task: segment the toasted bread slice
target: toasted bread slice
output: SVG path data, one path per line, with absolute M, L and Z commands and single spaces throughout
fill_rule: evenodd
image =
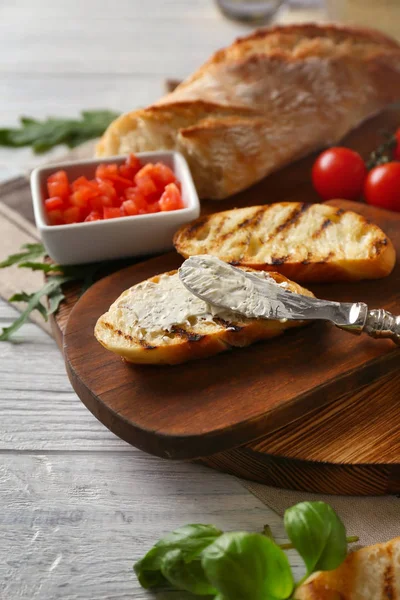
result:
M 393 269 L 396 258 L 392 242 L 379 227 L 369 222 L 359 214 L 323 204 L 308 204 L 293 202 L 284 202 L 268 205 L 229 210 L 202 217 L 180 228 L 174 238 L 175 249 L 184 257 L 200 254 L 211 254 L 229 263 L 259 270 L 270 270 L 277 271 L 299 282 L 340 280 L 345 281 L 380 278 L 389 274 Z
M 386 600 L 400 598 L 400 536 L 386 543 L 366 547 L 349 555 L 339 568 L 332 571 L 315 573 L 298 588 L 294 596 L 295 600 Z
M 305 324 L 297 321 L 284 322 L 260 319 L 249 319 L 225 310 L 212 311 L 211 307 L 188 292 L 180 281 L 177 270 L 154 277 L 136 285 L 122 293 L 106 313 L 99 318 L 95 327 L 95 337 L 105 347 L 132 363 L 165 364 L 176 364 L 199 358 L 208 357 L 225 351 L 236 346 L 247 346 L 257 341 L 278 336 L 287 329 Z M 258 273 L 260 277 L 271 278 L 293 292 L 313 297 L 311 292 L 294 283 L 277 273 Z

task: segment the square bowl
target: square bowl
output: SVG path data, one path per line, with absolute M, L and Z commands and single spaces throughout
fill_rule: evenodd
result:
M 31 177 L 31 191 L 36 224 L 47 252 L 52 259 L 59 264 L 70 265 L 102 261 L 164 252 L 173 248 L 172 237 L 179 227 L 197 218 L 200 213 L 200 203 L 187 162 L 180 153 L 172 151 L 136 153 L 142 164 L 161 162 L 171 168 L 181 184 L 184 208 L 177 210 L 123 217 L 97 221 L 58 225 L 50 225 L 47 219 L 44 201 L 47 197 L 46 181 L 51 174 L 59 170 L 65 170 L 70 181 L 80 176 L 84 176 L 90 179 L 94 178 L 96 167 L 102 163 L 123 163 L 127 156 L 117 156 L 104 158 L 66 162 L 38 168 L 33 171 Z

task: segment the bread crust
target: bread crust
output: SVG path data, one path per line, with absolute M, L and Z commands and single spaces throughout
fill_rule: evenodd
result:
M 140 364 L 179 364 L 191 360 L 209 357 L 226 351 L 234 347 L 244 347 L 259 341 L 282 335 L 288 329 L 304 325 L 307 323 L 296 321 L 288 321 L 284 323 L 272 320 L 239 318 L 233 323 L 226 323 L 220 320 L 215 327 L 215 331 L 199 335 L 198 330 L 183 325 L 176 328 L 173 338 L 168 345 L 162 343 L 156 344 L 144 342 L 133 338 L 128 332 L 129 321 L 117 317 L 115 308 L 117 304 L 131 290 L 126 290 L 115 302 L 106 313 L 99 318 L 96 324 L 94 333 L 98 341 L 107 349 L 119 355 L 128 362 Z M 270 273 L 277 283 L 287 282 L 290 290 L 304 295 L 313 296 L 311 292 L 278 273 Z M 147 280 L 155 283 L 159 282 L 160 274 Z M 178 271 L 170 271 L 166 275 L 173 276 Z
M 353 128 L 400 97 L 400 47 L 396 42 L 377 32 L 371 30 L 329 25 L 301 24 L 261 30 L 239 39 L 230 46 L 217 52 L 199 69 L 173 91 L 148 108 L 123 115 L 111 124 L 98 145 L 98 156 L 109 156 L 121 153 L 163 149 L 173 149 L 182 152 L 188 160 L 200 197 L 221 199 L 246 188 L 275 170 L 319 148 L 336 143 Z
M 174 236 L 175 249 L 185 258 L 198 254 L 212 254 L 229 263 L 257 270 L 276 271 L 295 281 L 303 282 L 352 281 L 381 278 L 389 275 L 395 265 L 396 255 L 393 243 L 379 227 L 369 222 L 359 214 L 324 204 L 311 204 L 282 202 L 273 204 L 219 212 L 198 219 L 181 227 Z
M 400 593 L 400 571 L 399 567 L 400 555 L 400 538 L 398 537 L 386 543 L 369 546 L 348 555 L 345 561 L 336 570 L 324 572 L 318 572 L 310 576 L 296 591 L 294 596 L 295 600 L 364 600 L 393 599 L 398 598 Z

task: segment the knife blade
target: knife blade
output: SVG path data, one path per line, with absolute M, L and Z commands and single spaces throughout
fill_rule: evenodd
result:
M 249 318 L 281 320 L 320 320 L 329 321 L 341 328 L 358 334 L 364 331 L 373 337 L 388 337 L 400 344 L 400 317 L 395 317 L 383 309 L 369 310 L 367 305 L 361 302 L 345 303 L 330 301 L 298 294 L 290 291 L 284 283 L 279 284 L 266 272 L 249 272 L 226 263 L 211 255 L 199 255 L 188 258 L 179 269 L 179 277 L 184 286 L 194 295 L 213 306 L 229 310 Z

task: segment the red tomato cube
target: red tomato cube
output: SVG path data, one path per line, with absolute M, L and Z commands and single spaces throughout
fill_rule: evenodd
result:
M 89 215 L 85 218 L 85 222 L 90 222 L 95 221 L 102 220 L 102 217 L 99 212 L 95 211 L 93 211 L 89 213 Z
M 80 222 L 82 221 L 81 209 L 77 206 L 71 206 L 65 210 L 63 214 L 65 223 L 68 224 Z
M 178 188 L 175 183 L 171 183 L 166 186 L 165 190 L 160 199 L 159 204 L 162 211 L 170 211 L 179 209 L 183 208 L 183 202 Z
M 159 189 L 149 174 L 145 170 L 147 165 L 141 169 L 136 175 L 134 180 L 136 185 L 141 193 L 146 197 L 150 197 L 156 195 L 159 191 Z
M 53 210 L 49 211 L 47 216 L 48 216 L 49 223 L 52 225 L 60 225 L 65 223 L 63 214 L 62 210 L 58 209 L 57 210 Z
M 125 197 L 128 199 L 133 201 L 138 209 L 142 209 L 147 208 L 147 203 L 146 199 L 142 193 L 140 192 L 138 188 L 132 188 L 134 187 L 130 188 L 125 189 Z
M 117 200 L 118 196 L 116 190 L 112 181 L 106 180 L 98 180 L 97 183 L 97 188 L 98 192 L 101 196 L 105 196 L 109 198 L 113 204 Z
M 121 209 L 122 213 L 127 216 L 133 216 L 139 214 L 139 210 L 136 204 L 133 200 L 126 200 L 122 202 Z
M 158 201 L 151 203 L 148 204 L 147 213 L 156 213 L 161 211 L 161 209 L 160 205 Z
M 47 182 L 48 195 L 51 197 L 58 196 L 64 198 L 64 199 L 68 197 L 70 191 L 68 179 L 66 172 L 61 170 L 53 174 L 48 177 Z
M 46 210 L 49 211 L 59 210 L 63 208 L 64 206 L 64 202 L 62 198 L 57 196 L 46 199 L 44 203 Z
M 107 206 L 103 208 L 103 218 L 106 219 L 118 218 L 122 216 L 120 208 L 116 207 L 107 207 Z
M 112 180 L 119 176 L 118 171 L 118 165 L 114 163 L 107 164 L 102 162 L 96 169 L 95 175 L 97 179 L 103 179 Z

